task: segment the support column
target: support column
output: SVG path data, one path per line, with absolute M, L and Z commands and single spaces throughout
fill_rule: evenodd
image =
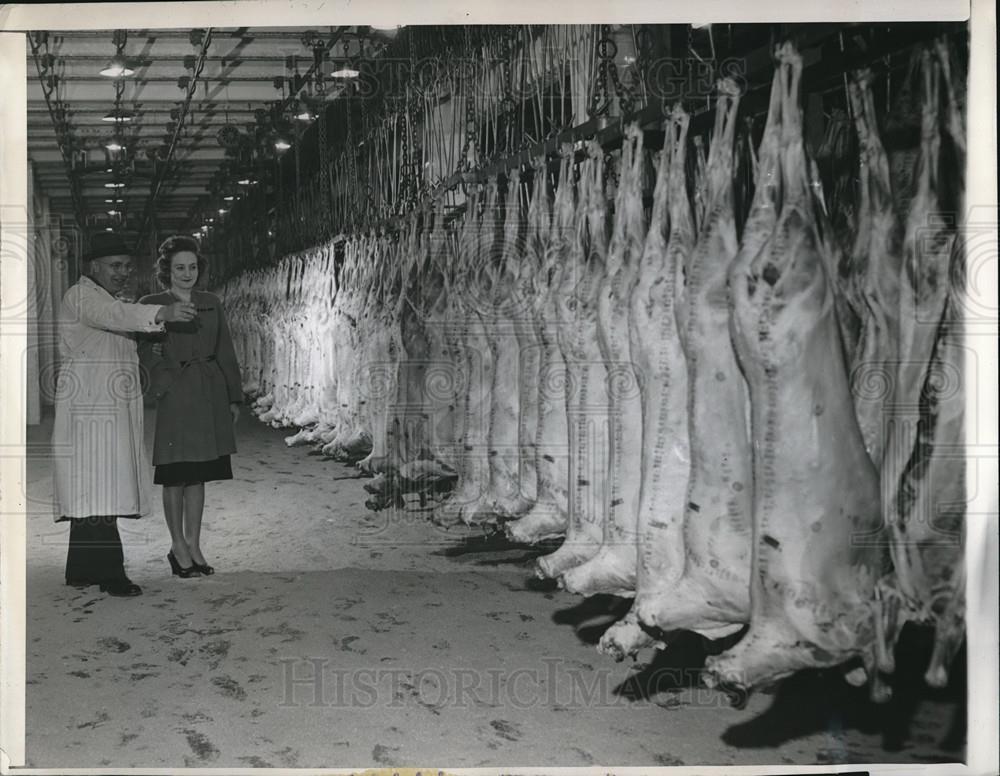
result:
M 39 241 L 37 237 L 36 198 L 32 164 L 29 160 L 27 176 L 27 224 L 25 239 L 27 274 L 27 284 L 25 300 L 26 338 L 25 416 L 27 425 L 37 425 L 41 419 L 39 369 L 38 301 L 40 297 L 38 264 L 40 257 Z
M 53 294 L 59 258 L 55 254 L 55 247 L 58 243 L 58 225 L 52 222 L 48 195 L 41 194 L 35 198 L 38 205 L 36 212 L 38 227 L 36 231 L 38 238 L 36 249 L 36 260 L 39 271 L 36 275 L 36 289 L 35 298 L 38 303 L 39 381 L 41 407 L 51 406 L 54 401 L 54 378 L 55 374 L 57 341 L 55 307 L 53 303 Z

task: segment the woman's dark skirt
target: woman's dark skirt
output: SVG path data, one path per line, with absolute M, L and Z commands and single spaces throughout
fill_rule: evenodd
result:
M 155 466 L 154 479 L 154 484 L 170 486 L 179 485 L 188 485 L 214 481 L 233 479 L 230 456 L 224 455 L 214 460 L 197 462 L 177 462 Z

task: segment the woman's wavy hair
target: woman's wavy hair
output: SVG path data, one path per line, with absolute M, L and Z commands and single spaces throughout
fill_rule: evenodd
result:
M 163 240 L 158 249 L 158 257 L 156 261 L 156 275 L 159 282 L 164 288 L 169 288 L 170 284 L 171 259 L 178 253 L 187 251 L 195 254 L 197 259 L 198 277 L 198 284 L 203 281 L 209 263 L 200 252 L 198 243 L 194 238 L 184 235 L 175 235 Z

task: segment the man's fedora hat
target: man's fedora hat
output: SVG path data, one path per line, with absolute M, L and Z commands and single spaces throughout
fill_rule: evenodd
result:
M 84 260 L 87 262 L 110 256 L 132 256 L 132 251 L 125 243 L 120 236 L 114 233 L 102 232 L 97 232 L 91 237 L 90 244 L 90 249 Z

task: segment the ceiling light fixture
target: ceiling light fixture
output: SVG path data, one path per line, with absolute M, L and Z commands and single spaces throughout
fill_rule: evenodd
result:
M 135 71 L 129 67 L 126 61 L 123 57 L 116 55 L 110 62 L 107 67 L 100 71 L 100 75 L 111 78 L 120 78 L 133 75 Z
M 105 115 L 101 120 L 105 122 L 129 122 L 134 119 L 134 115 L 128 111 L 112 111 Z
M 275 149 L 279 151 L 284 151 L 290 149 L 291 145 L 288 141 L 280 137 L 275 140 L 274 145 Z
M 235 200 L 235 197 L 232 195 L 226 195 L 223 199 L 225 200 L 223 201 L 231 202 Z
M 115 152 L 122 151 L 124 148 L 124 146 L 115 140 L 111 140 L 113 141 L 108 142 L 105 147 L 110 151 Z
M 104 184 L 104 188 L 122 188 L 126 185 L 121 182 L 109 182 Z
M 314 120 L 316 117 L 308 107 L 305 107 L 295 113 L 293 117 L 296 120 L 306 122 Z
M 359 71 L 353 68 L 347 63 L 344 64 L 330 74 L 332 78 L 342 79 L 347 80 L 356 78 L 360 75 Z
M 111 210 L 107 211 L 108 216 L 109 215 L 114 216 L 120 215 L 120 211 L 116 210 Z

